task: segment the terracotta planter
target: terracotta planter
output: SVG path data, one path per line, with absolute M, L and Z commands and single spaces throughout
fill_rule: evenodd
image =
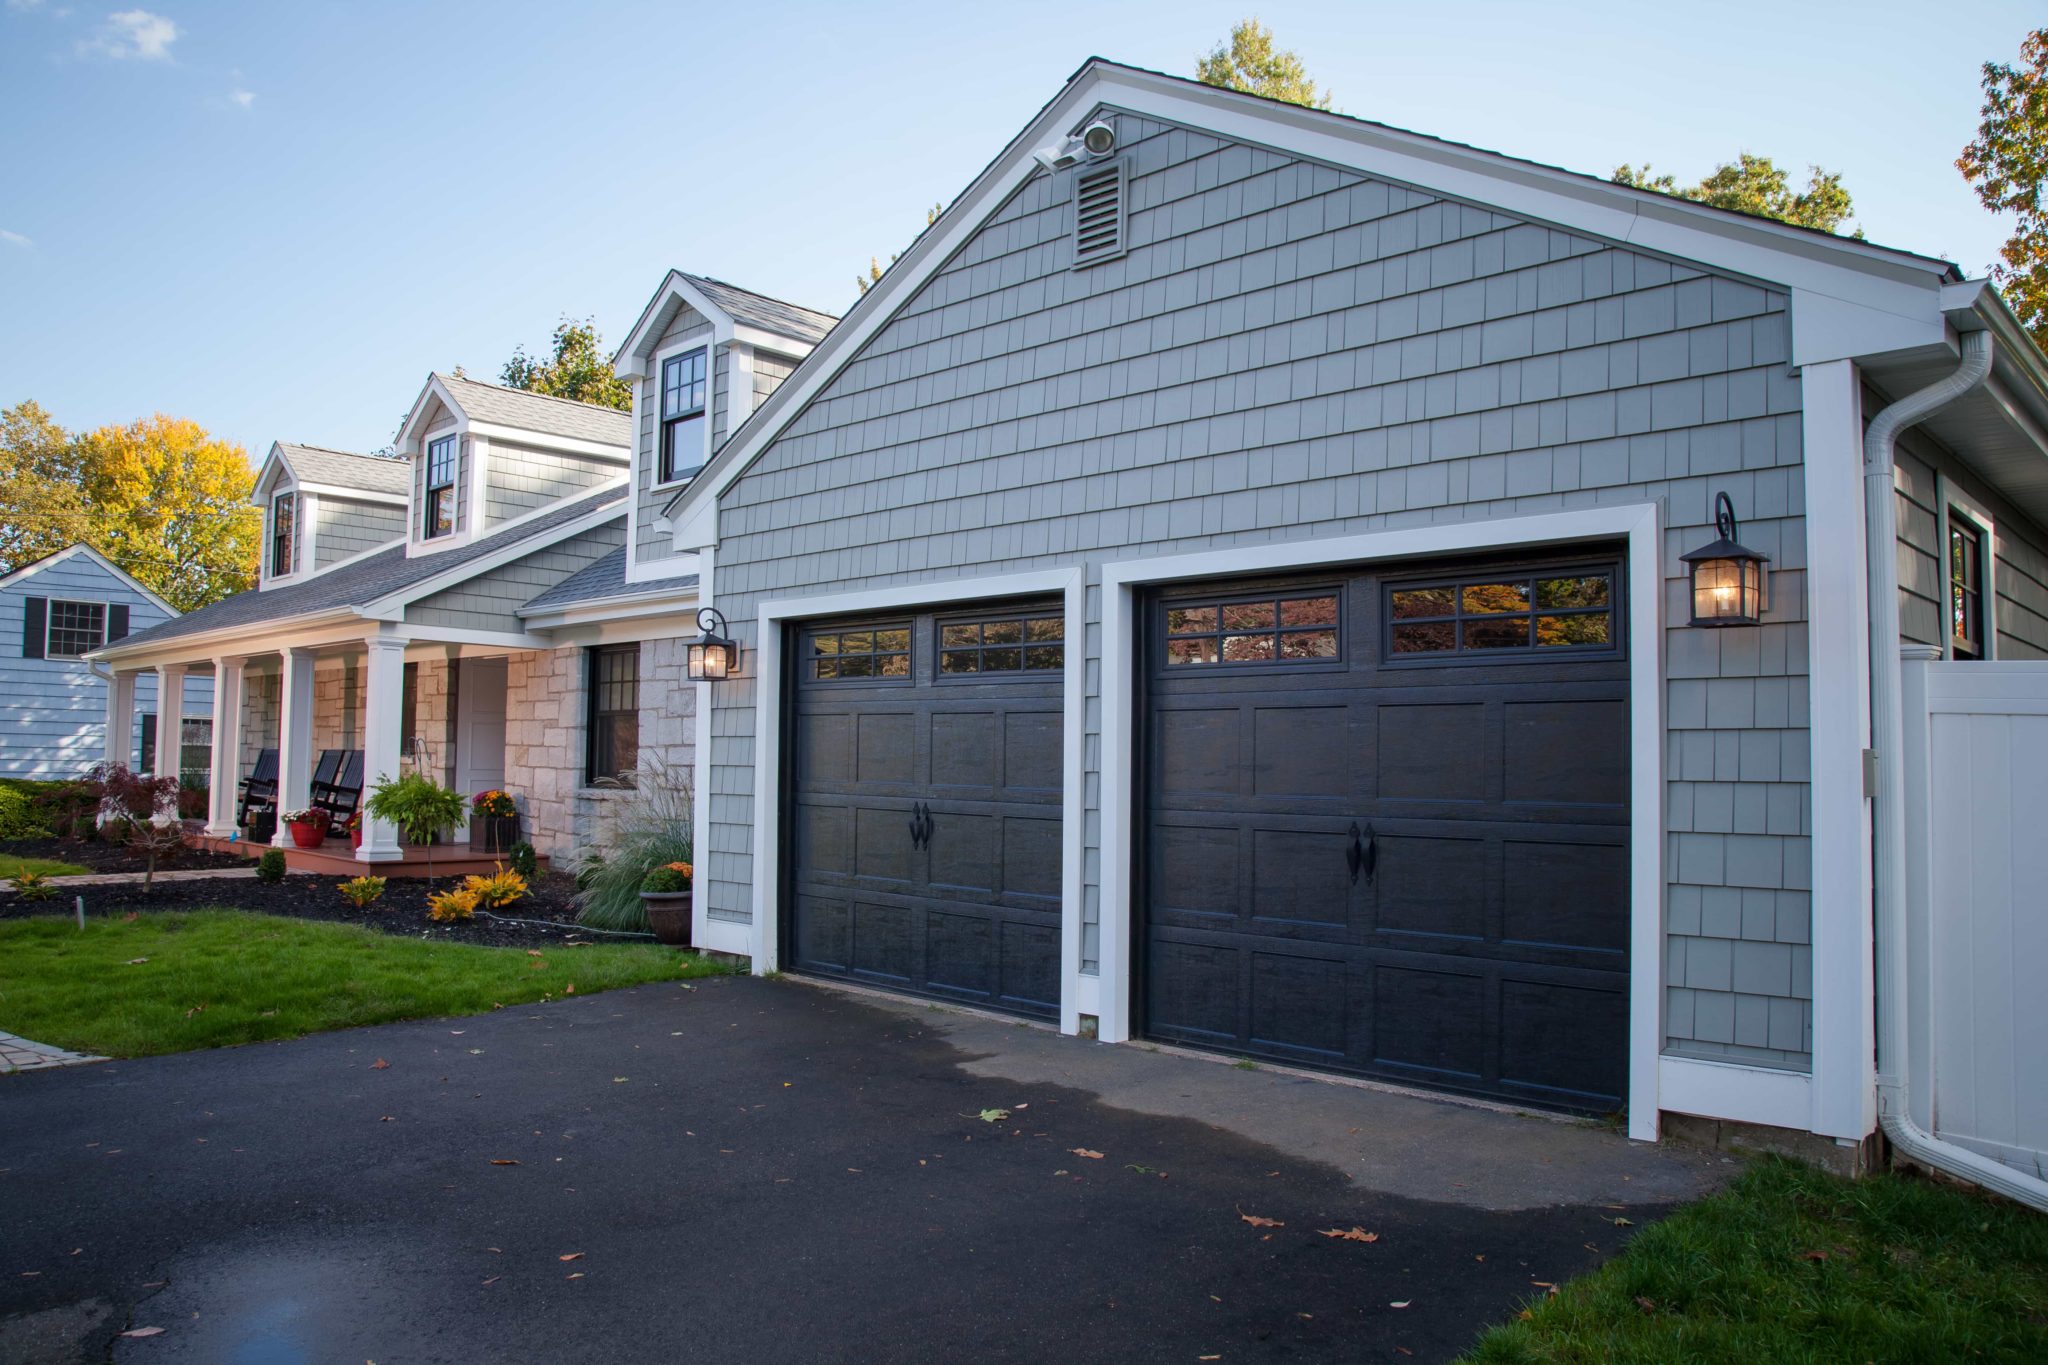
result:
M 349 830 L 350 844 L 352 851 L 360 849 L 363 835 L 360 827 L 356 827 Z
M 503 855 L 521 840 L 521 817 L 517 813 L 504 817 L 475 816 L 471 818 L 469 844 L 471 851 Z
M 327 822 L 323 820 L 312 820 L 308 821 L 294 821 L 288 824 L 292 840 L 295 846 L 301 849 L 318 849 L 325 840 L 327 829 Z
M 651 930 L 659 942 L 672 946 L 689 946 L 691 940 L 692 894 L 689 890 L 674 892 L 640 892 Z

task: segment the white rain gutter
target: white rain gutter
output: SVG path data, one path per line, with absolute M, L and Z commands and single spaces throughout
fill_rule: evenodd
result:
M 1873 746 L 1877 754 L 1873 823 L 1874 913 L 1879 983 L 1876 1000 L 1879 1051 L 1878 1104 L 1880 1126 L 1894 1145 L 1909 1158 L 2035 1208 L 2048 1211 L 2048 1183 L 1943 1139 L 1919 1126 L 1911 1115 L 1909 1039 L 1904 801 L 1901 788 L 1904 741 L 1898 644 L 1900 637 L 1896 543 L 1895 445 L 1900 434 L 1983 383 L 1991 371 L 1994 347 L 1990 331 L 1977 330 L 1961 336 L 1961 363 L 1950 375 L 1883 408 L 1869 424 L 1864 440 L 1871 673 L 1870 699 Z

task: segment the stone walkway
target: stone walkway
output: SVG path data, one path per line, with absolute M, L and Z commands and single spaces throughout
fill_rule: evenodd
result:
M 48 1069 L 103 1061 L 107 1058 L 72 1052 L 19 1037 L 0 1030 L 0 1075 L 21 1071 Z

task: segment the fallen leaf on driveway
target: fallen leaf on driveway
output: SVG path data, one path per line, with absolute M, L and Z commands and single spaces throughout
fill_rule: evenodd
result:
M 612 1077 L 613 1083 L 626 1083 L 629 1078 L 624 1076 L 617 1076 L 613 1078 Z
M 501 1275 L 495 1275 L 485 1279 L 481 1283 L 484 1287 L 496 1282 L 503 1277 Z
M 1102 1160 L 1104 1154 L 1098 1151 L 1078 1147 L 1073 1149 L 1067 1149 L 1073 1154 L 1088 1159 Z
M 1402 1301 L 1394 1301 L 1389 1303 L 1389 1307 L 1395 1309 L 1404 1309 L 1410 1306 L 1412 1300 L 1406 1300 Z
M 497 1166 L 517 1166 L 521 1164 L 517 1159 L 501 1159 L 491 1159 L 490 1164 Z
M 1243 1214 L 1240 1210 L 1238 1215 L 1242 1221 L 1252 1226 L 1271 1228 L 1285 1226 L 1284 1222 L 1260 1216 Z
M 583 1272 L 574 1272 L 565 1277 L 570 1280 L 586 1277 Z
M 1011 1110 L 1000 1108 L 986 1108 L 978 1112 L 978 1116 L 984 1123 L 992 1123 L 1011 1118 Z
M 380 1117 L 379 1122 L 391 1122 L 395 1121 L 395 1116 L 386 1115 Z
M 1617 1217 L 1612 1220 L 1612 1224 L 1617 1227 L 1624 1227 L 1633 1226 L 1632 1220 L 1622 1217 Z
M 1334 1239 L 1366 1243 L 1372 1243 L 1378 1241 L 1378 1234 L 1369 1232 L 1358 1226 L 1353 1226 L 1347 1230 L 1338 1228 L 1319 1230 L 1319 1235 Z
M 118 1334 L 122 1337 L 133 1338 L 146 1338 L 162 1334 L 166 1329 L 159 1326 L 151 1326 L 127 1330 Z
M 584 1254 L 579 1252 L 560 1255 L 558 1259 L 563 1262 L 569 1262 L 583 1258 Z
M 380 1057 L 372 1063 L 370 1069 L 388 1069 L 391 1064 L 386 1060 Z

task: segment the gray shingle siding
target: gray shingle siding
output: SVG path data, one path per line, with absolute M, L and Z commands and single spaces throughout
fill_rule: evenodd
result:
M 485 481 L 486 515 L 485 530 L 561 499 L 573 497 L 626 473 L 621 466 L 601 459 L 538 449 L 501 440 L 489 441 Z
M 1803 1068 L 1808 1053 L 1808 724 L 1800 403 L 1783 294 L 1361 176 L 1117 114 L 1129 179 L 1128 255 L 1097 267 L 1071 271 L 1069 185 L 1042 174 L 1024 184 L 721 496 L 716 599 L 748 649 L 761 598 L 1084 564 L 1088 573 L 1084 958 L 1092 971 L 1099 908 L 1100 563 L 1120 559 L 1656 499 L 1664 503 L 1669 672 L 1669 1046 L 1678 1051 Z M 744 922 L 751 903 L 754 698 L 750 679 L 714 691 L 707 861 L 712 915 Z M 1687 631 L 1678 555 L 1711 537 L 1711 495 L 1725 489 L 1744 512 L 1744 539 L 1774 557 L 1774 612 L 1756 631 Z
M 757 410 L 794 370 L 799 362 L 794 359 L 756 350 L 753 361 L 753 408 Z
M 24 621 L 27 597 L 128 605 L 131 634 L 173 618 L 149 599 L 84 555 L 75 555 L 0 589 L 0 777 L 77 777 L 105 757 L 106 684 L 83 662 L 75 659 L 40 659 L 24 657 Z M 126 749 L 131 762 L 138 751 L 141 715 L 158 711 L 156 678 L 153 671 L 138 675 L 136 687 L 136 724 Z M 212 679 L 188 677 L 184 691 L 186 716 L 211 715 Z
M 1947 572 L 1940 537 L 1941 502 L 1936 476 L 1985 509 L 1994 522 L 1992 627 L 1996 630 L 1995 657 L 2020 660 L 2048 658 L 2048 536 L 2024 518 L 1938 443 L 1920 430 L 1908 430 L 1900 440 L 1895 460 L 1901 629 L 1904 641 L 1947 648 L 1946 612 Z M 1866 395 L 1866 416 L 1873 415 L 1884 400 Z
M 316 569 L 323 569 L 352 556 L 392 542 L 404 536 L 406 511 L 403 507 L 382 503 L 360 502 L 320 493 L 316 501 L 315 531 Z
M 624 543 L 624 514 L 616 519 L 411 604 L 406 611 L 407 624 L 450 628 L 516 632 L 524 629 L 515 609 L 585 568 Z

